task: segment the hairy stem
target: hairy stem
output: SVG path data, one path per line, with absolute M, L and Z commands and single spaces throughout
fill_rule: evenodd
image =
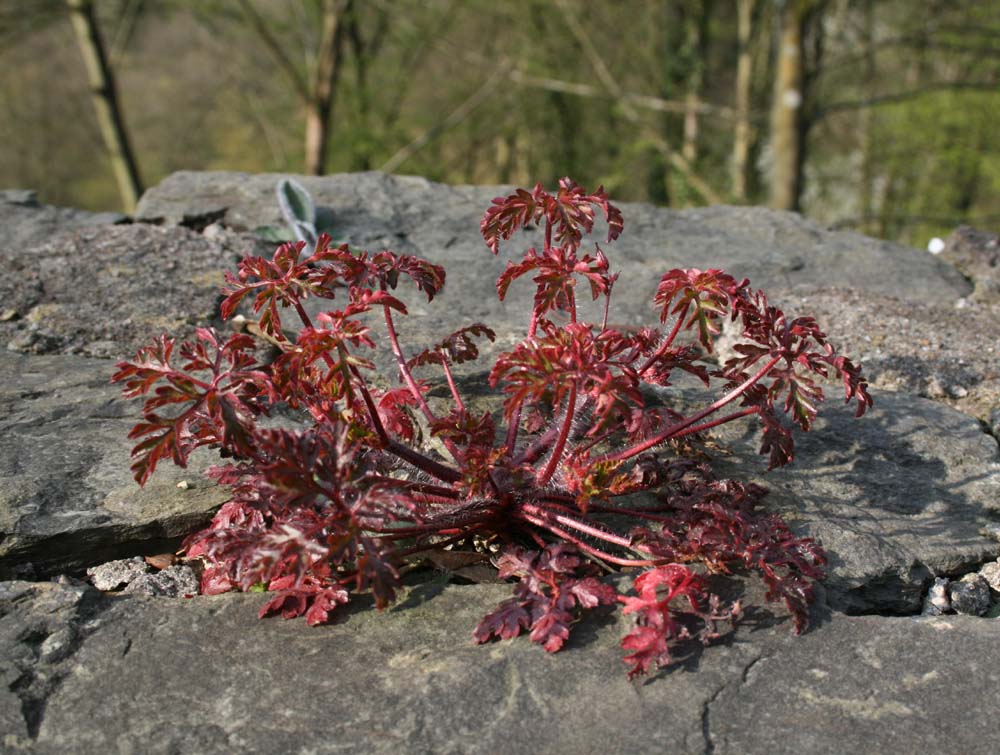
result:
M 524 512 L 540 518 L 553 521 L 563 526 L 570 527 L 583 533 L 610 543 L 626 548 L 632 548 L 632 542 L 630 538 L 620 536 L 601 528 L 592 525 L 570 516 L 549 511 L 544 508 L 524 503 L 520 508 Z
M 761 370 L 708 407 L 686 419 L 671 426 L 643 442 L 619 452 L 600 457 L 597 461 L 620 461 L 633 457 L 662 443 L 703 419 L 734 400 L 760 380 L 781 360 L 782 356 L 776 356 L 769 360 Z
M 383 311 L 391 347 L 395 357 L 400 374 L 429 424 L 435 422 L 437 418 L 433 413 L 416 383 L 408 366 L 399 343 L 389 305 L 383 305 Z M 455 461 L 462 456 L 453 442 L 446 438 L 441 440 Z M 381 290 L 385 290 L 384 283 Z
M 550 481 L 560 461 L 573 424 L 577 394 L 577 387 L 574 382 L 570 388 L 565 411 L 565 417 L 558 436 L 553 446 L 549 460 L 537 477 L 538 484 L 543 487 Z
M 451 371 L 448 364 L 447 360 L 443 358 L 441 364 L 448 384 L 457 409 L 461 412 L 465 413 L 465 405 L 458 391 Z
M 662 560 L 650 559 L 630 559 L 618 557 L 597 548 L 591 546 L 582 541 L 577 537 L 544 519 L 525 514 L 523 514 L 523 519 L 569 542 L 582 551 L 599 559 L 625 567 L 647 567 L 657 565 Z
M 679 333 L 691 304 L 687 303 L 680 313 L 671 331 L 663 342 L 656 351 L 642 366 L 638 371 L 640 375 L 653 366 L 658 359 L 668 350 Z

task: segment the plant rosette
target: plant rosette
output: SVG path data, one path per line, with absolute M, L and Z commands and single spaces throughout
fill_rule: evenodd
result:
M 682 453 L 692 439 L 726 422 L 757 421 L 771 468 L 793 461 L 795 430 L 809 431 L 823 397 L 822 380 L 838 376 L 859 417 L 872 403 L 860 368 L 836 352 L 812 317 L 789 318 L 749 284 L 718 270 L 674 269 L 661 276 L 653 301 L 660 325 L 627 329 L 607 326 L 615 278 L 603 249 L 580 252 L 600 211 L 611 243 L 623 232 L 623 217 L 601 188 L 591 194 L 565 178 L 553 194 L 539 186 L 493 200 L 480 225 L 492 253 L 524 226 L 544 227 L 544 242 L 508 264 L 495 285 L 501 301 L 517 280 L 529 275 L 536 291 L 525 338 L 495 360 L 487 382 L 504 399 L 500 416 L 468 410 L 452 367 L 479 358 L 478 341 L 495 338 L 488 324 L 469 324 L 417 354 L 404 351 L 397 324 L 408 312 L 396 289 L 407 280 L 430 302 L 445 284 L 444 268 L 415 256 L 354 251 L 322 234 L 309 253 L 304 242 L 281 245 L 271 259 L 247 256 L 228 277 L 221 314 L 228 318 L 249 301 L 261 332 L 281 353 L 269 364 L 256 361 L 252 337 L 199 329 L 195 341 L 181 344 L 164 335 L 116 367 L 126 398 L 144 398 L 141 420 L 132 431 L 134 476 L 143 485 L 166 458 L 183 467 L 196 447 L 217 447 L 227 462 L 208 473 L 233 491 L 208 528 L 185 541 L 186 557 L 203 559 L 202 593 L 267 588 L 261 615 L 305 616 L 309 625 L 327 622 L 356 593 L 371 592 L 379 609 L 394 600 L 406 560 L 431 550 L 489 548 L 501 578 L 515 580 L 513 596 L 488 614 L 473 631 L 477 643 L 524 633 L 552 653 L 562 648 L 583 611 L 618 603 L 637 623 L 622 641 L 630 677 L 669 663 L 676 642 L 693 638 L 708 643 L 742 611 L 712 593 L 704 575 L 742 568 L 761 574 L 770 600 L 785 602 L 800 633 L 826 558 L 818 542 L 794 535 L 779 516 L 761 509 L 763 487 L 715 477 L 707 465 Z M 700 408 L 684 412 L 645 401 L 642 385 L 667 386 L 677 370 L 698 377 L 709 396 Z M 717 367 L 708 357 L 727 317 L 743 331 L 736 356 Z M 280 404 L 304 413 L 307 429 L 273 429 L 259 421 Z M 372 352 L 390 348 L 399 378 L 394 387 L 376 388 Z M 435 370 L 447 386 L 449 408 L 435 411 L 427 401 L 428 379 Z M 599 576 L 608 569 L 634 570 L 633 589 L 623 595 Z M 580 294 L 604 306 L 601 323 L 582 322 L 577 315 Z M 309 296 L 338 302 L 312 320 L 302 304 Z M 365 317 L 383 317 L 386 341 L 379 344 Z M 420 416 L 441 453 L 418 443 Z M 607 515 L 632 522 L 626 529 L 606 525 Z M 299 319 L 297 333 L 285 322 L 290 313 Z

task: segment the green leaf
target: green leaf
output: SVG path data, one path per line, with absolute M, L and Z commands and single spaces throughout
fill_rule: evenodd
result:
M 287 178 L 279 181 L 276 187 L 276 192 L 279 206 L 283 216 L 296 239 L 307 242 L 307 244 L 314 244 L 317 238 L 316 225 L 316 209 L 312 198 L 307 189 L 293 179 Z

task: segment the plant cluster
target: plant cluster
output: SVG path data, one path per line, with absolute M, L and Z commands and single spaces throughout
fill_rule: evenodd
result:
M 716 478 L 706 464 L 677 452 L 695 436 L 723 423 L 749 417 L 759 422 L 771 467 L 787 464 L 793 457 L 792 426 L 809 430 L 823 395 L 819 379 L 838 375 L 859 416 L 872 404 L 859 368 L 835 351 L 811 317 L 789 318 L 759 291 L 719 270 L 671 270 L 662 276 L 653 301 L 662 327 L 610 328 L 606 319 L 616 276 L 600 246 L 584 255 L 580 246 L 602 213 L 611 242 L 623 231 L 623 217 L 601 188 L 590 194 L 566 178 L 552 194 L 538 187 L 495 199 L 481 222 L 481 233 L 493 253 L 520 228 L 544 227 L 544 245 L 509 263 L 496 284 L 501 300 L 516 280 L 529 275 L 537 288 L 525 339 L 496 359 L 488 383 L 503 394 L 502 417 L 469 410 L 458 388 L 452 366 L 478 358 L 479 340 L 495 338 L 486 324 L 470 324 L 417 354 L 402 348 L 396 322 L 408 309 L 395 290 L 407 279 L 430 301 L 444 287 L 445 270 L 413 255 L 357 252 L 322 235 L 310 251 L 302 242 L 280 246 L 272 258 L 246 257 L 228 278 L 221 314 L 229 318 L 247 301 L 280 355 L 266 365 L 255 361 L 253 338 L 200 329 L 193 344 L 163 336 L 117 367 L 126 397 L 145 397 L 141 422 L 132 430 L 135 478 L 143 485 L 164 458 L 183 467 L 197 446 L 218 447 L 228 462 L 209 473 L 233 492 L 207 529 L 186 540 L 187 557 L 204 559 L 203 593 L 262 588 L 271 593 L 260 614 L 304 615 L 310 625 L 324 622 L 356 592 L 371 592 L 379 609 L 394 600 L 405 559 L 433 549 L 492 549 L 501 578 L 517 578 L 513 596 L 483 618 L 473 633 L 478 642 L 526 633 L 548 651 L 560 650 L 583 610 L 620 603 L 638 622 L 622 642 L 631 677 L 670 662 L 670 646 L 685 638 L 711 639 L 741 611 L 710 593 L 704 574 L 747 568 L 763 575 L 770 599 L 785 601 L 800 632 L 825 558 L 817 542 L 794 536 L 778 516 L 761 510 L 762 487 Z M 697 376 L 718 397 L 687 414 L 646 401 L 641 385 L 666 386 L 677 369 Z M 376 388 L 371 378 L 376 337 L 367 317 L 380 314 L 400 378 L 397 387 Z M 744 337 L 735 357 L 718 368 L 708 358 L 725 317 L 739 323 Z M 305 430 L 264 428 L 259 420 L 280 403 L 302 411 L 309 421 Z M 598 577 L 603 569 L 635 569 L 634 594 L 622 594 Z M 580 285 L 604 310 L 599 325 L 578 320 Z M 450 408 L 434 410 L 427 396 L 433 370 L 448 387 Z M 340 302 L 312 320 L 302 304 L 309 296 Z M 444 450 L 438 454 L 419 442 L 418 414 Z M 608 515 L 632 520 L 630 529 L 608 524 Z M 295 333 L 285 321 L 290 311 L 302 322 Z

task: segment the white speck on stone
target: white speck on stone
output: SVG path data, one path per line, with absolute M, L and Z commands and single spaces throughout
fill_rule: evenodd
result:
M 186 480 L 182 480 L 176 484 L 177 489 L 186 490 L 190 488 L 190 483 Z
M 943 398 L 947 395 L 944 387 L 941 382 L 940 378 L 933 374 L 927 381 L 924 391 L 924 395 L 929 398 Z
M 980 528 L 980 533 L 984 536 L 1000 542 L 1000 524 L 992 523 Z
M 931 254 L 937 255 L 943 252 L 946 246 L 944 240 L 938 237 L 934 237 L 929 241 L 927 249 Z
M 953 398 L 958 399 L 968 396 L 968 390 L 964 387 L 960 385 L 951 385 L 948 390 L 949 395 Z
M 929 590 L 925 598 L 922 611 L 922 615 L 931 616 L 938 616 L 950 612 L 951 606 L 948 593 L 948 587 L 949 581 L 944 578 L 936 578 L 934 583 Z
M 211 241 L 219 241 L 225 238 L 226 233 L 224 227 L 217 223 L 211 223 L 203 230 L 202 235 L 207 239 Z

